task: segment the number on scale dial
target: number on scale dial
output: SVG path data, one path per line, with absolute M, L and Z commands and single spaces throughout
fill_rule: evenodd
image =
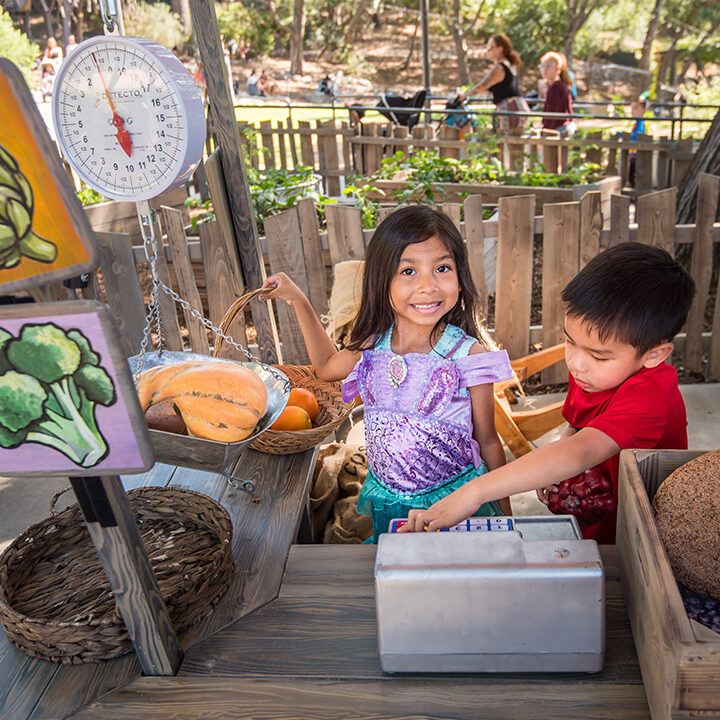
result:
M 62 64 L 53 89 L 53 118 L 57 140 L 66 159 L 87 184 L 107 197 L 137 201 L 150 199 L 185 182 L 190 177 L 201 157 L 205 139 L 205 121 L 203 104 L 194 81 L 182 64 L 170 51 L 154 42 L 141 38 L 106 36 L 91 39 L 82 43 Z

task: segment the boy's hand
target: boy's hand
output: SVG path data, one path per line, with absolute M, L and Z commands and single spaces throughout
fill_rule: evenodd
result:
M 262 294 L 257 298 L 262 301 L 266 301 L 270 299 L 284 299 L 289 305 L 293 305 L 296 301 L 305 298 L 303 291 L 285 274 L 281 272 L 268 277 L 263 284 L 261 289 L 268 291 Z
M 550 492 L 557 492 L 559 486 L 555 485 L 551 485 L 544 488 L 538 488 L 536 491 L 538 499 L 544 504 L 548 506 L 548 500 Z
M 472 483 L 468 483 L 439 501 L 426 510 L 414 509 L 409 512 L 407 524 L 398 529 L 398 532 L 431 532 L 451 527 L 461 522 L 474 514 L 482 503 L 477 501 Z

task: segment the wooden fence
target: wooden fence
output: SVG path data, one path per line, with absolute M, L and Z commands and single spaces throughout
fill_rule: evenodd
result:
M 679 346 L 684 353 L 686 369 L 702 372 L 704 352 L 708 355 L 707 376 L 720 380 L 720 299 L 708 310 L 712 318 L 710 332 L 702 332 L 711 293 L 714 243 L 720 242 L 720 224 L 714 222 L 717 213 L 720 178 L 704 174 L 701 181 L 696 225 L 675 226 L 675 188 L 649 194 L 637 200 L 637 223 L 629 224 L 629 197 L 613 196 L 610 227 L 603 230 L 599 192 L 589 192 L 579 201 L 545 205 L 543 216 L 535 215 L 533 196 L 500 198 L 498 219 L 482 221 L 483 199 L 479 196 L 468 197 L 463 204 L 444 205 L 467 241 L 473 275 L 486 309 L 490 294 L 494 299 L 494 335 L 513 357 L 523 355 L 539 344 L 546 347 L 562 340 L 562 312 L 559 298 L 561 289 L 587 261 L 604 248 L 631 239 L 665 248 L 671 252 L 692 245 L 691 270 L 699 291 Z M 264 259 L 269 272 L 286 271 L 309 296 L 318 315 L 327 310 L 329 269 L 342 260 L 361 259 L 372 231 L 362 229 L 359 209 L 342 205 L 326 207 L 328 232 L 320 233 L 312 200 L 301 200 L 297 207 L 265 220 Z M 238 276 L 243 259 L 233 255 L 223 218 L 200 226 L 199 238 L 186 238 L 179 211 L 164 207 L 160 214 L 165 242 L 159 273 L 186 300 L 215 324 L 243 288 Z M 100 233 L 102 275 L 107 298 L 123 334 L 126 352 L 133 355 L 140 346 L 145 313 L 142 291 L 137 276 L 147 262 L 142 247 L 132 247 L 126 234 Z M 166 346 L 174 350 L 186 345 L 205 353 L 209 348 L 208 336 L 202 325 L 187 311 L 181 321 L 171 300 L 163 296 L 164 331 Z M 307 356 L 295 316 L 285 303 L 278 303 L 276 310 L 284 362 L 307 363 Z M 246 336 L 242 317 L 230 333 L 245 346 L 255 338 Z M 547 383 L 565 379 L 551 369 L 545 374 Z M 534 269 L 538 252 L 543 253 L 540 277 Z M 540 322 L 530 316 L 533 304 L 540 305 Z M 90 287 L 89 297 L 101 292 Z M 230 356 L 241 357 L 231 347 Z
M 257 168 L 293 168 L 300 164 L 311 167 L 323 178 L 328 195 L 338 196 L 343 186 L 357 174 L 368 175 L 379 169 L 383 159 L 401 150 L 408 155 L 418 149 L 436 149 L 441 156 L 459 158 L 478 151 L 472 135 L 463 136 L 459 129 L 441 125 L 418 124 L 412 130 L 390 123 L 370 122 L 351 127 L 348 122 L 335 120 L 326 122 L 289 120 L 261 122 L 258 129 L 245 123 L 239 123 L 245 142 L 245 149 L 250 163 Z M 502 136 L 498 138 L 500 142 L 499 154 L 508 168 L 516 168 L 536 157 L 551 171 L 563 172 L 568 169 L 570 150 L 582 151 L 587 160 L 600 164 L 606 175 L 620 175 L 623 179 L 623 187 L 627 183 L 631 154 L 635 154 L 635 186 L 638 192 L 677 186 L 692 161 L 693 139 L 672 141 L 640 134 L 636 141 L 629 141 L 629 132 L 611 136 L 598 131 L 583 138 L 560 139 L 556 133 L 549 132 L 537 137 Z

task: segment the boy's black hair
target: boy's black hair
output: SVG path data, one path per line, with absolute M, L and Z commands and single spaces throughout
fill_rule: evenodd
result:
M 402 254 L 407 246 L 425 241 L 436 235 L 452 254 L 455 261 L 460 293 L 457 304 L 440 320 L 433 335 L 442 321 L 458 326 L 471 336 L 481 339 L 489 347 L 489 341 L 482 325 L 479 309 L 478 294 L 472 278 L 465 244 L 460 233 L 448 215 L 441 211 L 426 205 L 412 205 L 399 208 L 385 218 L 376 229 L 366 249 L 361 302 L 347 348 L 351 350 L 359 350 L 370 346 L 391 327 L 394 321 L 394 314 L 390 300 L 390 285 L 397 271 Z
M 602 342 L 612 338 L 635 347 L 638 357 L 661 343 L 671 341 L 680 330 L 687 317 L 695 291 L 694 282 L 686 270 L 663 249 L 629 241 L 613 247 L 594 257 L 563 290 L 562 297 L 567 315 L 581 320 L 593 329 Z

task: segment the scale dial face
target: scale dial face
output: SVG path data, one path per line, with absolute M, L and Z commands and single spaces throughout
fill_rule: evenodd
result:
M 85 183 L 107 197 L 134 201 L 147 200 L 184 183 L 192 174 L 202 155 L 205 138 L 205 119 L 203 103 L 198 90 L 188 71 L 170 51 L 158 44 L 143 38 L 104 36 L 87 40 L 65 59 L 58 73 L 53 91 L 53 119 L 57 140 L 64 156 Z

